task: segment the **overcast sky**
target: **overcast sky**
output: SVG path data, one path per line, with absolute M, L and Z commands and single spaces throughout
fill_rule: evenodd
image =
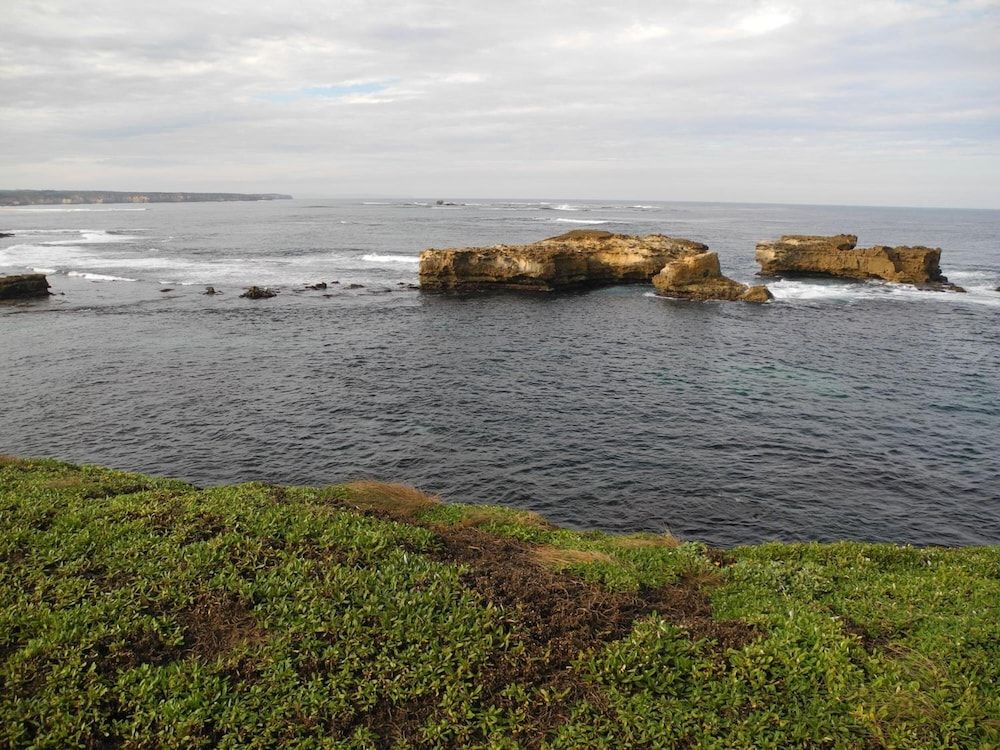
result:
M 1000 0 L 891 0 L 591 2 L 297 0 L 290 4 L 225 0 L 137 2 L 9 0 L 0 27 L 0 188 L 283 191 L 305 196 L 556 197 L 1000 207 Z

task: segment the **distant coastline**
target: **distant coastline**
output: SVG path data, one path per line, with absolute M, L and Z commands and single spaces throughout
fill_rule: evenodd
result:
M 78 191 L 58 190 L 0 190 L 0 206 L 14 206 L 62 204 L 147 203 L 212 202 L 237 201 L 263 201 L 292 199 L 291 195 L 272 193 L 252 194 L 230 193 L 156 192 L 138 192 L 82 190 Z

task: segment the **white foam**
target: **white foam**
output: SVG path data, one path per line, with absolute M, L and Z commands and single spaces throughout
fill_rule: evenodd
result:
M 91 244 L 108 244 L 129 242 L 138 238 L 128 235 L 115 234 L 102 230 L 80 230 L 80 237 L 74 239 L 64 240 L 58 240 L 42 243 L 46 245 L 68 245 Z
M 110 275 L 85 272 L 70 271 L 65 275 L 72 277 L 77 277 L 95 281 L 110 281 L 133 282 L 139 281 L 137 279 Z
M 615 223 L 623 223 L 618 221 L 608 220 L 588 220 L 580 219 L 556 218 L 551 221 L 562 223 L 581 224 L 588 225 L 597 225 Z
M 872 281 L 855 283 L 833 281 L 829 282 L 784 279 L 766 283 L 777 300 L 788 301 L 810 301 L 821 300 L 851 302 L 862 300 L 896 300 L 914 302 L 973 304 L 1000 307 L 1000 294 L 987 287 L 968 287 L 966 293 L 920 289 L 913 286 Z
M 419 263 L 419 257 L 390 254 L 383 254 L 374 253 L 362 255 L 361 260 L 372 263 L 397 263 L 414 264 Z

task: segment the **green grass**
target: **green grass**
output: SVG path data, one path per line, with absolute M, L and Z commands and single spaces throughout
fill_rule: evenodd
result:
M 879 544 L 767 544 L 715 553 L 704 546 L 653 535 L 616 536 L 560 530 L 531 514 L 496 507 L 442 504 L 413 491 L 370 483 L 321 488 L 285 488 L 256 483 L 203 490 L 175 481 L 51 461 L 0 458 L 0 746 L 12 748 L 126 747 L 131 748 L 703 747 L 984 748 L 1000 746 L 1000 548 L 925 549 Z

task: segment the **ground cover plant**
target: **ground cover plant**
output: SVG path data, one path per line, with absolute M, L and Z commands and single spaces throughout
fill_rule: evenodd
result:
M 962 748 L 1000 745 L 1000 548 L 922 549 L 880 544 L 770 544 L 720 551 L 659 534 L 616 536 L 559 529 L 530 513 L 494 507 L 447 504 L 409 488 L 372 482 L 321 488 L 280 487 L 257 483 L 202 490 L 177 481 L 50 461 L 1 458 L 0 463 L 0 746 L 12 748 L 144 748 L 705 747 Z

